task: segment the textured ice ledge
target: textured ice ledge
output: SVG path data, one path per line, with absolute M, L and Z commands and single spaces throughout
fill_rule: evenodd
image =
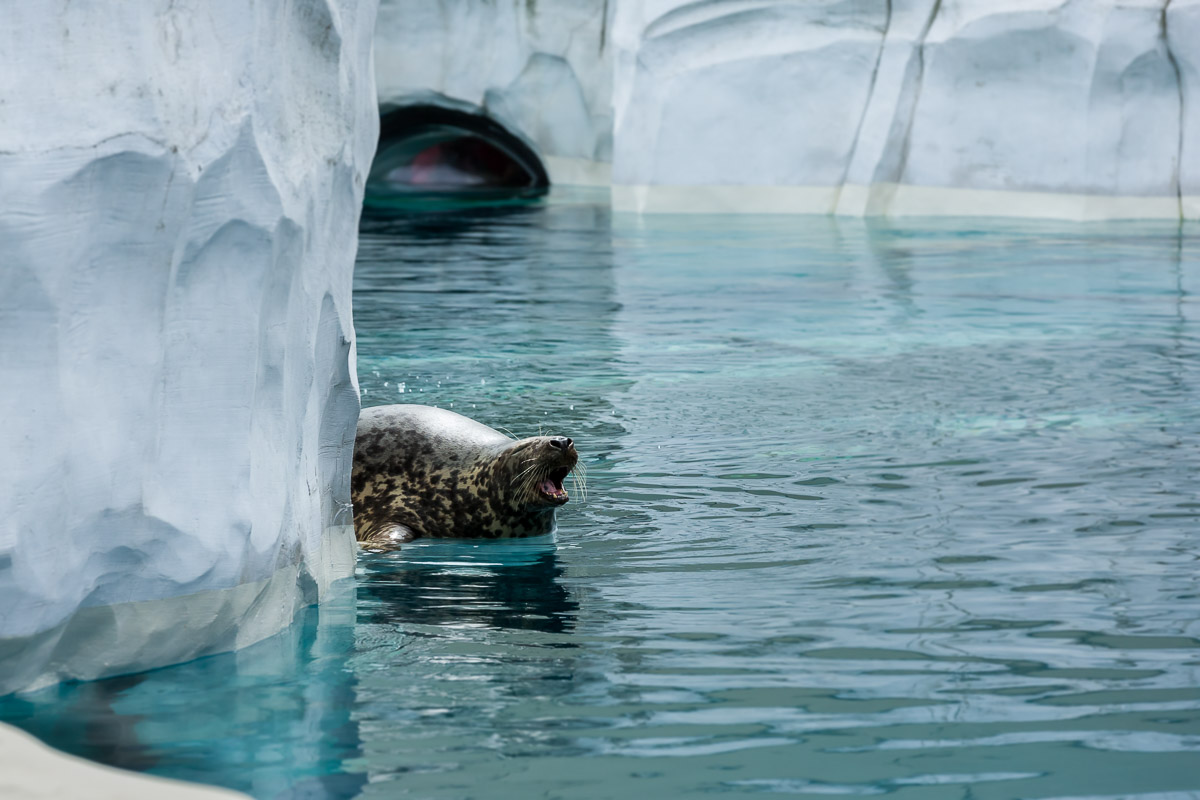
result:
M 370 60 L 374 5 L 370 0 L 306 0 L 246 5 L 228 0 L 186 7 L 164 0 L 149 4 L 70 4 L 52 15 L 34 4 L 13 6 L 0 33 L 7 68 L 0 73 L 0 295 L 0 514 L 0 692 L 71 678 L 138 670 L 250 643 L 290 623 L 295 607 L 318 599 L 330 582 L 351 573 L 354 552 L 348 517 L 348 480 L 357 402 L 352 343 L 351 280 L 364 178 L 375 144 L 377 119 Z

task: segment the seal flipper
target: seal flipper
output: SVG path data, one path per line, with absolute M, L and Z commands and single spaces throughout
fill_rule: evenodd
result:
M 368 550 L 380 550 L 397 549 L 401 545 L 417 538 L 411 529 L 401 524 L 392 522 L 386 522 L 372 527 L 363 535 L 359 537 L 360 546 Z

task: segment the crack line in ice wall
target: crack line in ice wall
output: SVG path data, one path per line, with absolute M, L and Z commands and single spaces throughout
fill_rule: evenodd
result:
M 933 4 L 925 24 L 915 44 L 916 74 L 915 79 L 915 90 L 912 101 L 906 110 L 906 120 L 903 139 L 898 149 L 899 157 L 894 179 L 896 183 L 902 182 L 906 169 L 911 147 L 913 125 L 916 111 L 921 99 L 921 91 L 924 84 L 925 52 L 927 38 L 941 10 L 942 0 L 934 0 Z
M 1175 173 L 1173 178 L 1179 205 L 1179 217 L 1182 222 L 1184 218 L 1184 207 L 1182 183 L 1182 170 L 1184 150 L 1184 128 L 1186 120 L 1185 110 L 1185 95 L 1181 70 L 1170 45 L 1168 30 L 1168 12 L 1173 0 L 1165 0 L 1160 15 L 1160 27 L 1162 42 L 1165 49 L 1167 58 L 1174 72 L 1179 100 L 1179 125 L 1178 148 L 1175 163 Z
M 893 0 L 887 0 L 886 15 L 878 52 L 868 85 L 867 98 L 854 133 L 852 146 L 843 171 L 840 186 L 844 187 L 846 183 L 861 141 L 861 134 L 874 98 L 879 75 L 879 71 L 884 55 L 891 27 L 893 6 Z M 839 200 L 835 198 L 835 208 Z

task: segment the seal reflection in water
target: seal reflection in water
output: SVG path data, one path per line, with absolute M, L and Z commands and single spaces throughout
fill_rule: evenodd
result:
M 401 404 L 363 409 L 358 421 L 352 475 L 352 495 L 356 538 L 369 548 L 388 548 L 419 537 L 498 538 L 542 535 L 554 530 L 554 511 L 569 499 L 563 482 L 579 463 L 572 440 L 563 436 L 539 436 L 516 441 L 493 429 L 451 411 L 426 406 Z

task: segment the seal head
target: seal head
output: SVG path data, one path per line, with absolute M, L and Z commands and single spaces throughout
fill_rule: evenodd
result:
M 540 535 L 554 530 L 554 510 L 570 500 L 564 482 L 579 461 L 572 439 L 562 436 L 539 436 L 515 441 L 493 429 L 448 410 L 416 405 L 394 405 L 364 409 L 358 421 L 352 478 L 356 538 L 366 546 L 384 548 L 422 537 L 500 538 Z

